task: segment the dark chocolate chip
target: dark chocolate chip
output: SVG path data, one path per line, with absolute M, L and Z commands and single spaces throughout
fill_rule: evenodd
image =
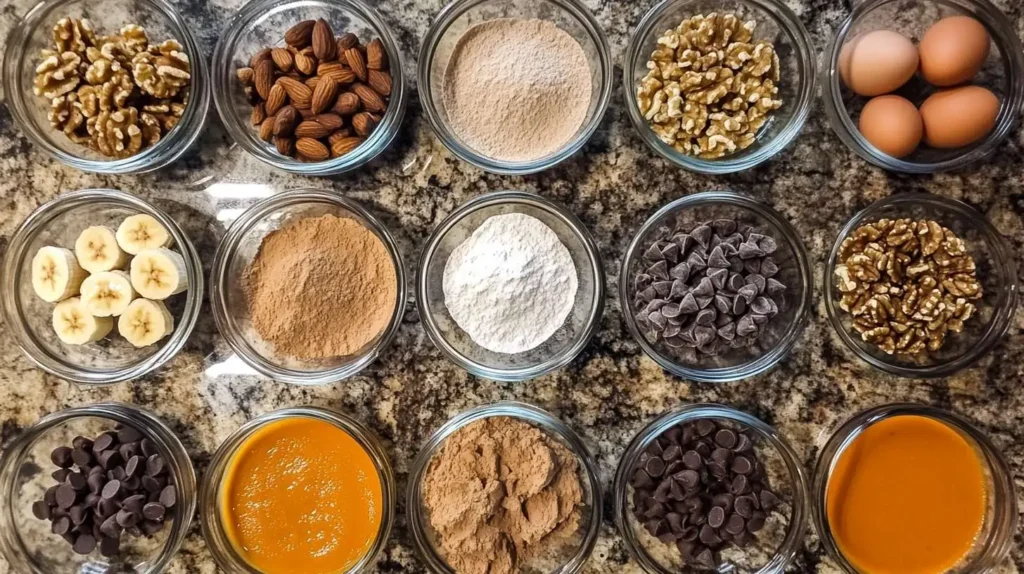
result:
M 771 295 L 776 295 L 783 292 L 785 289 L 785 285 L 773 278 L 769 278 L 766 283 L 766 291 Z
M 120 537 L 123 528 L 118 524 L 116 515 L 106 518 L 100 525 L 100 531 L 104 537 L 116 538 Z
M 50 506 L 44 500 L 39 500 L 32 503 L 32 510 L 33 514 L 37 519 L 44 520 L 48 520 L 52 515 Z
M 107 450 L 98 455 L 98 462 L 105 470 L 110 471 L 119 465 L 123 463 L 123 459 L 118 451 L 116 449 L 112 450 Z
M 707 524 L 713 528 L 719 528 L 724 524 L 726 516 L 723 508 L 716 506 L 709 511 L 707 518 Z
M 688 469 L 677 473 L 674 478 L 680 481 L 683 487 L 688 490 L 693 488 L 700 484 L 700 476 L 697 471 Z
M 71 454 L 74 464 L 77 465 L 81 470 L 95 464 L 95 458 L 91 450 L 81 449 L 74 449 Z
M 112 448 L 116 443 L 116 435 L 112 432 L 105 432 L 98 436 L 93 443 L 93 448 L 94 452 L 98 453 L 106 451 Z
M 733 479 L 730 486 L 730 491 L 736 496 L 750 492 L 750 485 L 746 476 L 742 475 L 736 475 Z
M 755 510 L 754 505 L 755 505 L 753 496 L 748 494 L 736 498 L 735 503 L 735 510 L 737 514 L 744 518 L 750 518 Z
M 682 461 L 685 467 L 692 470 L 695 470 L 700 468 L 702 464 L 701 456 L 694 450 L 689 450 L 683 454 Z
M 643 254 L 643 258 L 652 262 L 661 261 L 664 259 L 664 256 L 661 249 L 659 248 L 657 243 L 653 243 Z
M 662 249 L 662 255 L 669 263 L 673 264 L 677 263 L 679 258 L 680 252 L 679 246 L 669 241 Z
M 91 450 L 93 443 L 93 441 L 83 436 L 80 435 L 75 437 L 72 441 L 72 448 L 74 449 Z
M 147 460 L 146 474 L 153 477 L 158 477 L 164 474 L 166 470 L 163 458 L 159 455 L 152 455 Z
M 743 517 L 737 514 L 733 514 L 728 519 L 725 526 L 726 531 L 734 535 L 744 531 L 746 526 L 746 522 Z
M 649 267 L 647 271 L 655 280 L 666 280 L 670 279 L 668 272 L 668 264 L 663 260 L 661 260 Z
M 121 481 L 115 479 L 107 482 L 102 489 L 101 494 L 102 499 L 107 500 L 115 499 L 116 500 L 120 500 L 123 490 Z
M 721 507 L 726 512 L 730 512 L 733 507 L 735 497 L 730 493 L 720 493 L 713 496 L 712 503 L 715 506 Z
M 699 540 L 704 544 L 710 546 L 716 546 L 722 542 L 721 538 L 712 526 L 708 523 L 703 525 L 700 530 Z
M 68 533 L 71 528 L 71 521 L 69 517 L 65 516 L 64 517 L 60 517 L 54 520 L 51 525 L 51 530 L 53 534 L 62 535 Z
M 87 478 L 87 484 L 88 488 L 91 493 L 99 493 L 107 481 L 106 477 L 101 474 L 90 474 Z
M 73 464 L 72 453 L 72 449 L 66 446 L 62 446 L 54 449 L 51 453 L 50 459 L 53 464 L 62 468 L 70 468 Z
M 116 514 L 120 508 L 120 502 L 115 499 L 101 499 L 96 507 L 97 512 L 100 516 L 105 518 Z
M 136 514 L 123 508 L 116 513 L 116 520 L 119 525 L 124 528 L 129 528 L 136 525 L 139 519 L 139 515 Z
M 102 538 L 99 543 L 100 551 L 101 555 L 108 558 L 116 556 L 119 554 L 119 548 L 120 540 L 116 537 L 111 537 L 109 538 Z
M 65 510 L 74 505 L 78 495 L 74 488 L 66 483 L 57 487 L 55 500 L 58 507 Z
M 779 500 L 777 496 L 772 492 L 768 490 L 762 490 L 759 494 L 759 501 L 762 509 L 769 512 L 778 506 Z
M 74 525 L 80 525 L 86 521 L 89 516 L 88 510 L 83 503 L 83 505 L 78 505 L 72 506 L 69 510 L 69 517 Z
M 652 478 L 661 477 L 666 467 L 664 460 L 657 456 L 652 456 L 645 464 L 645 470 Z M 174 488 L 170 486 L 166 488 Z M 161 499 L 163 495 L 161 492 Z
M 59 468 L 52 472 L 51 476 L 56 482 L 60 483 L 65 482 L 67 476 L 73 472 L 70 468 Z
M 166 514 L 166 510 L 164 506 L 158 503 L 149 503 L 145 505 L 142 514 L 147 520 L 154 521 L 163 521 Z
M 764 512 L 759 511 L 755 511 L 752 516 L 747 522 L 746 527 L 747 531 L 753 533 L 760 531 L 764 527 L 767 516 Z
M 750 474 L 753 470 L 753 466 L 748 458 L 744 456 L 737 456 L 733 461 L 731 469 L 734 472 L 741 475 L 745 475 Z
M 715 436 L 715 441 L 717 445 L 725 449 L 730 449 L 734 447 L 737 441 L 737 435 L 732 429 L 720 429 Z

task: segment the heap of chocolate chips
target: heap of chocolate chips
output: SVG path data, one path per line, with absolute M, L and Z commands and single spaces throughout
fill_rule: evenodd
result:
M 641 455 L 631 478 L 633 489 L 633 513 L 650 534 L 667 544 L 675 544 L 686 562 L 711 569 L 719 563 L 718 553 L 729 545 L 747 546 L 764 526 L 768 515 L 780 501 L 770 489 L 764 467 L 754 450 L 754 441 L 748 431 L 713 419 L 700 419 L 667 429 Z
M 785 286 L 774 277 L 780 269 L 771 256 L 778 248 L 775 240 L 731 219 L 720 219 L 699 224 L 688 232 L 678 228 L 667 239 L 654 241 L 643 254 L 645 269 L 635 277 L 634 305 L 636 322 L 657 341 L 660 337 L 669 348 L 691 347 L 711 356 L 728 348 L 746 347 L 760 336 L 765 325 L 784 303 L 782 296 Z
M 124 531 L 135 537 L 153 535 L 161 530 L 177 501 L 177 491 L 165 461 L 158 452 L 155 444 L 134 428 L 118 425 L 115 430 L 102 433 L 93 440 L 80 436 L 73 439 L 71 447 L 61 446 L 51 452 L 51 461 L 59 468 L 50 475 L 58 483 L 46 490 L 43 499 L 33 503 L 32 512 L 38 519 L 51 521 L 51 531 L 65 539 L 77 554 L 87 555 L 98 547 L 102 556 L 111 557 L 119 554 L 121 536 Z

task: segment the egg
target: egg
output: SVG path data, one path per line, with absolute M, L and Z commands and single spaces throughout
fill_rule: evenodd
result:
M 927 30 L 921 40 L 919 47 L 921 73 L 925 80 L 936 86 L 946 87 L 968 82 L 981 69 L 988 57 L 990 48 L 990 37 L 984 26 L 974 18 L 963 16 L 953 16 L 939 20 Z
M 924 140 L 927 145 L 937 148 L 948 149 L 966 146 L 983 138 L 992 130 L 1000 109 L 1000 99 L 990 91 L 980 86 L 964 86 L 938 91 L 927 98 L 919 109 L 924 125 Z
M 923 125 L 921 115 L 913 103 L 902 97 L 894 95 L 883 95 L 871 99 L 862 109 L 859 120 L 859 131 L 873 145 L 887 155 L 897 158 L 906 157 L 918 147 L 923 135 Z
M 845 44 L 840 52 L 839 63 L 840 76 L 847 87 L 861 96 L 875 96 L 894 91 L 908 81 L 916 72 L 919 62 L 918 50 L 910 40 L 901 34 L 887 30 L 878 30 L 855 36 Z

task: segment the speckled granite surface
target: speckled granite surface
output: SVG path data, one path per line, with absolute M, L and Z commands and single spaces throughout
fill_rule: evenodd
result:
M 397 144 L 365 170 L 331 179 L 300 178 L 270 171 L 231 144 L 213 113 L 205 137 L 183 160 L 160 173 L 136 177 L 102 177 L 76 172 L 44 157 L 17 131 L 5 102 L 0 102 L 0 253 L 16 227 L 35 207 L 62 192 L 87 187 L 115 187 L 176 207 L 208 263 L 227 222 L 253 200 L 241 196 L 304 186 L 329 189 L 357 199 L 386 219 L 411 264 L 430 230 L 458 205 L 484 191 L 511 188 L 532 191 L 568 205 L 597 236 L 608 272 L 609 296 L 600 334 L 578 359 L 558 373 L 524 384 L 501 384 L 473 378 L 450 364 L 431 346 L 411 309 L 396 341 L 379 362 L 353 380 L 318 388 L 293 387 L 245 374 L 208 318 L 202 321 L 183 352 L 161 370 L 140 380 L 103 389 L 82 389 L 35 369 L 15 346 L 5 326 L 0 325 L 0 444 L 5 445 L 42 415 L 67 407 L 107 400 L 127 401 L 152 409 L 173 427 L 190 451 L 200 473 L 219 442 L 250 417 L 284 406 L 311 404 L 344 409 L 370 424 L 385 439 L 399 475 L 400 488 L 421 441 L 448 418 L 468 407 L 500 399 L 518 398 L 551 410 L 580 432 L 600 461 L 606 485 L 626 444 L 645 421 L 682 402 L 717 401 L 751 412 L 781 429 L 810 467 L 831 430 L 843 419 L 866 407 L 894 401 L 914 401 L 947 407 L 976 421 L 1004 453 L 1013 467 L 1020 505 L 1024 507 L 1024 312 L 1018 311 L 1002 344 L 977 366 L 945 380 L 911 381 L 885 376 L 856 361 L 832 333 L 817 293 L 813 318 L 796 351 L 770 374 L 724 386 L 697 384 L 669 376 L 643 355 L 627 333 L 614 293 L 620 256 L 632 234 L 651 212 L 671 199 L 700 190 L 732 189 L 768 202 L 790 219 L 808 245 L 819 281 L 825 255 L 839 227 L 856 211 L 877 199 L 898 192 L 925 191 L 961 199 L 983 212 L 1008 239 L 1024 269 L 1024 134 L 1017 132 L 991 161 L 963 172 L 927 177 L 889 175 L 855 158 L 827 128 L 819 106 L 796 143 L 769 164 L 744 174 L 711 178 L 681 172 L 645 149 L 626 119 L 620 87 L 600 130 L 581 153 L 554 170 L 524 178 L 490 176 L 453 158 L 432 135 L 414 102 Z M 398 34 L 409 71 L 428 23 L 443 3 L 439 0 L 382 0 L 379 7 Z M 651 2 L 586 0 L 610 37 L 615 61 L 620 62 L 630 30 Z M 242 0 L 174 0 L 210 50 L 222 25 Z M 848 11 L 846 0 L 791 1 L 820 49 Z M 637 572 L 608 518 L 586 572 Z M 376 570 L 380 572 L 420 572 L 399 507 L 399 523 Z M 215 572 L 196 523 L 171 571 L 177 573 Z M 793 571 L 834 572 L 813 535 L 809 535 Z M 0 6 L 0 37 L 5 37 L 25 7 L 21 1 Z M 1024 5 L 1015 0 L 998 1 L 1024 37 Z M 1017 532 L 1015 550 L 1004 571 L 1024 571 L 1024 534 Z M 0 558 L 0 574 L 10 568 Z

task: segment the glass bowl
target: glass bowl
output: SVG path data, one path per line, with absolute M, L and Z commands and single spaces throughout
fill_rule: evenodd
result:
M 853 217 L 841 230 L 831 251 L 825 268 L 824 287 L 824 303 L 829 320 L 843 342 L 858 357 L 873 366 L 891 374 L 907 377 L 932 377 L 947 376 L 976 362 L 995 346 L 1008 328 L 1016 307 L 1017 293 L 1017 272 L 1014 257 L 999 233 L 980 213 L 960 201 L 922 193 L 897 194 L 877 201 Z M 865 342 L 853 329 L 851 315 L 838 307 L 841 297 L 834 272 L 837 265 L 842 242 L 860 226 L 884 218 L 931 219 L 948 228 L 964 240 L 969 254 L 973 256 L 977 267 L 977 275 L 983 289 L 983 298 L 974 302 L 978 308 L 974 316 L 964 323 L 964 331 L 947 337 L 943 348 L 917 361 L 886 354 L 872 344 Z
M 455 0 L 445 6 L 432 23 L 422 44 L 417 69 L 420 103 L 436 135 L 451 152 L 461 159 L 489 172 L 501 174 L 520 175 L 539 172 L 558 164 L 574 154 L 587 142 L 600 123 L 611 97 L 613 65 L 607 40 L 599 24 L 589 10 L 579 0 Z M 462 141 L 451 128 L 443 99 L 444 76 L 454 49 L 464 33 L 473 26 L 496 18 L 537 18 L 550 21 L 577 40 L 587 56 L 591 73 L 591 99 L 586 118 L 574 136 L 556 152 L 532 161 L 512 162 L 497 160 L 478 153 Z
M 36 209 L 14 233 L 4 258 L 2 285 L 6 295 L 3 299 L 4 318 L 15 340 L 31 361 L 48 372 L 67 380 L 82 384 L 105 385 L 138 378 L 162 366 L 181 350 L 197 322 L 203 298 L 204 278 L 201 261 L 189 238 L 174 220 L 148 202 L 123 192 L 109 189 L 85 189 L 64 194 Z M 189 288 L 186 292 L 173 296 L 166 302 L 175 320 L 174 332 L 159 343 L 142 348 L 136 348 L 114 332 L 103 340 L 85 345 L 69 345 L 62 342 L 53 330 L 51 318 L 54 304 L 45 302 L 34 293 L 31 283 L 31 264 L 37 249 L 49 245 L 73 249 L 76 238 L 87 226 L 106 225 L 116 228 L 125 217 L 140 213 L 147 214 L 157 219 L 169 232 L 173 240 L 173 248 L 184 258 Z
M 376 9 L 360 0 L 252 0 L 246 4 L 230 19 L 212 55 L 214 102 L 222 121 L 233 140 L 252 156 L 276 168 L 299 175 L 320 176 L 342 173 L 363 166 L 385 150 L 397 135 L 404 117 L 408 98 L 400 50 L 389 27 Z M 284 47 L 284 33 L 300 21 L 321 18 L 329 22 L 335 33 L 354 32 L 364 44 L 377 37 L 381 40 L 387 54 L 392 81 L 392 91 L 387 109 L 378 126 L 361 145 L 345 155 L 320 162 L 306 162 L 279 154 L 274 145 L 259 138 L 258 130 L 251 122 L 252 107 L 245 98 L 244 89 L 236 74 L 238 68 L 248 66 L 252 56 L 266 47 Z
M 816 55 L 810 38 L 799 18 L 785 3 L 778 0 L 728 0 L 724 3 L 716 0 L 663 0 L 648 11 L 632 33 L 624 59 L 623 80 L 627 111 L 642 140 L 659 155 L 686 170 L 707 174 L 728 174 L 749 169 L 770 159 L 792 142 L 801 131 L 810 112 L 816 90 Z M 772 113 L 771 117 L 758 132 L 754 143 L 745 149 L 718 159 L 703 159 L 681 153 L 660 139 L 640 111 L 636 90 L 648 70 L 647 64 L 660 36 L 667 30 L 674 29 L 686 18 L 711 13 L 735 12 L 745 21 L 754 19 L 757 23 L 753 39 L 772 41 L 779 59 L 780 77 L 778 97 L 783 101 L 782 107 Z
M 631 512 L 633 493 L 631 478 L 643 452 L 668 429 L 676 425 L 703 419 L 716 419 L 750 430 L 757 439 L 755 445 L 756 453 L 763 464 L 773 493 L 779 497 L 780 505 L 769 517 L 766 528 L 760 532 L 752 545 L 742 549 L 731 548 L 724 556 L 717 572 L 764 573 L 783 572 L 792 562 L 802 547 L 809 501 L 806 476 L 798 457 L 781 433 L 752 415 L 721 405 L 711 404 L 694 404 L 679 407 L 658 417 L 641 430 L 628 445 L 615 475 L 613 509 L 616 525 L 626 544 L 627 551 L 646 573 L 669 574 L 680 572 L 705 571 L 683 564 L 680 554 L 674 545 L 667 545 L 650 535 Z
M 998 8 L 986 0 L 869 0 L 856 5 L 825 49 L 822 71 L 824 109 L 830 125 L 839 138 L 860 157 L 877 166 L 896 172 L 923 174 L 958 169 L 990 156 L 1014 130 L 1024 106 L 1024 53 L 1013 24 Z M 916 42 L 935 21 L 950 15 L 967 15 L 976 19 L 986 27 L 992 39 L 992 48 L 983 68 L 971 83 L 991 89 L 1001 100 L 1001 107 L 994 127 L 988 136 L 966 147 L 949 150 L 929 148 L 923 144 L 909 156 L 898 159 L 883 153 L 861 135 L 857 126 L 861 110 L 868 99 L 854 94 L 843 86 L 838 69 L 839 54 L 848 39 L 862 33 L 879 29 L 889 29 L 903 34 Z M 895 92 L 918 105 L 936 89 L 916 76 Z
M 627 248 L 620 273 L 619 296 L 628 329 L 643 350 L 662 367 L 680 377 L 703 382 L 727 382 L 747 378 L 767 371 L 785 357 L 796 343 L 806 324 L 812 309 L 811 301 L 813 284 L 807 253 L 797 232 L 782 215 L 758 201 L 730 192 L 703 192 L 677 199 L 660 209 L 645 222 Z M 737 219 L 776 239 L 779 248 L 772 255 L 780 270 L 775 277 L 788 288 L 778 314 L 767 323 L 767 327 L 753 345 L 712 356 L 700 353 L 675 353 L 661 341 L 651 343 L 634 318 L 632 288 L 641 268 L 643 254 L 651 242 L 664 237 L 676 226 L 729 217 Z
M 500 191 L 481 195 L 463 204 L 441 222 L 428 239 L 421 256 L 416 284 L 419 313 L 426 332 L 437 348 L 453 362 L 474 375 L 500 381 L 520 381 L 538 377 L 564 366 L 579 354 L 599 328 L 604 298 L 604 274 L 600 254 L 589 232 L 577 218 L 563 208 L 534 194 L 514 191 Z M 523 213 L 539 219 L 553 231 L 569 251 L 576 269 L 579 284 L 574 306 L 564 325 L 543 344 L 526 352 L 511 354 L 496 353 L 479 346 L 457 325 L 446 307 L 443 289 L 443 277 L 446 264 L 453 250 L 462 243 L 486 220 L 493 216 L 511 213 Z
M 928 417 L 949 426 L 959 434 L 974 448 L 982 464 L 986 478 L 987 509 L 981 532 L 963 562 L 948 574 L 959 574 L 989 572 L 999 565 L 1013 547 L 1013 540 L 1018 518 L 1013 474 L 999 450 L 971 423 L 958 415 L 930 406 L 911 404 L 891 404 L 872 408 L 855 415 L 836 430 L 822 449 L 814 472 L 813 483 L 812 514 L 815 528 L 829 556 L 845 573 L 854 574 L 859 573 L 843 556 L 830 529 L 826 513 L 826 499 L 829 480 L 842 453 L 862 431 L 874 423 L 894 416 L 909 415 Z
M 255 433 L 268 424 L 282 420 L 299 417 L 316 419 L 332 424 L 351 436 L 367 452 L 377 469 L 382 491 L 381 523 L 375 541 L 362 559 L 344 574 L 352 574 L 362 571 L 372 565 L 384 548 L 394 521 L 395 500 L 397 495 L 394 475 L 388 455 L 378 437 L 363 423 L 345 414 L 329 409 L 305 406 L 281 409 L 264 414 L 251 420 L 235 431 L 221 444 L 213 455 L 203 478 L 199 496 L 200 521 L 204 539 L 219 568 L 230 574 L 259 574 L 235 550 L 225 531 L 220 510 L 221 487 L 230 463 L 239 448 Z
M 165 570 L 187 536 L 196 507 L 196 480 L 193 467 L 185 448 L 168 427 L 151 413 L 136 406 L 118 403 L 102 403 L 91 406 L 72 408 L 45 416 L 14 439 L 0 459 L 0 552 L 15 571 L 38 574 L 52 574 L 90 572 L 136 572 L 140 574 L 154 574 Z M 36 518 L 31 511 L 32 503 L 42 498 L 45 490 L 55 483 L 50 474 L 55 467 L 50 458 L 51 451 L 58 446 L 69 446 L 77 435 L 92 437 L 113 428 L 115 424 L 132 426 L 155 444 L 177 486 L 177 503 L 165 528 L 151 538 L 122 537 L 121 559 L 117 561 L 101 557 L 98 550 L 87 556 L 76 554 L 62 538 L 52 533 L 48 522 Z
M 215 321 L 220 332 L 237 355 L 252 368 L 270 378 L 289 383 L 307 385 L 324 384 L 341 380 L 354 375 L 376 360 L 397 333 L 405 308 L 407 293 L 404 265 L 396 243 L 391 234 L 377 218 L 355 202 L 337 194 L 310 189 L 297 189 L 275 195 L 248 208 L 232 224 L 217 250 L 212 269 L 210 299 Z M 326 214 L 353 219 L 375 234 L 387 249 L 395 268 L 397 289 L 394 311 L 387 327 L 355 354 L 331 359 L 304 360 L 278 355 L 269 343 L 265 342 L 252 325 L 247 298 L 243 288 L 243 276 L 255 257 L 265 236 L 298 220 Z
M 205 124 L 210 99 L 206 59 L 181 15 L 166 0 L 44 0 L 31 9 L 9 34 L 3 65 L 3 82 L 8 103 L 15 120 L 22 132 L 47 155 L 79 170 L 105 174 L 120 174 L 149 172 L 168 165 L 184 154 L 200 135 Z M 191 81 L 188 104 L 178 124 L 156 144 L 129 158 L 111 159 L 95 151 L 71 141 L 62 133 L 51 127 L 47 116 L 49 109 L 46 100 L 33 94 L 33 83 L 40 50 L 52 46 L 52 27 L 63 17 L 88 18 L 96 30 L 115 32 L 129 23 L 142 24 L 151 40 L 176 39 L 181 43 L 191 65 Z
M 436 533 L 430 524 L 429 512 L 425 506 L 422 486 L 430 461 L 452 434 L 474 422 L 491 417 L 511 417 L 537 428 L 566 448 L 577 457 L 583 497 L 583 513 L 574 546 L 557 559 L 558 564 L 547 570 L 554 573 L 569 574 L 579 572 L 593 551 L 602 522 L 602 492 L 596 461 L 578 435 L 571 428 L 548 412 L 534 406 L 514 401 L 502 401 L 469 409 L 455 416 L 438 429 L 426 442 L 412 463 L 406 495 L 406 509 L 409 525 L 417 552 L 429 571 L 435 574 L 455 574 L 440 554 Z

